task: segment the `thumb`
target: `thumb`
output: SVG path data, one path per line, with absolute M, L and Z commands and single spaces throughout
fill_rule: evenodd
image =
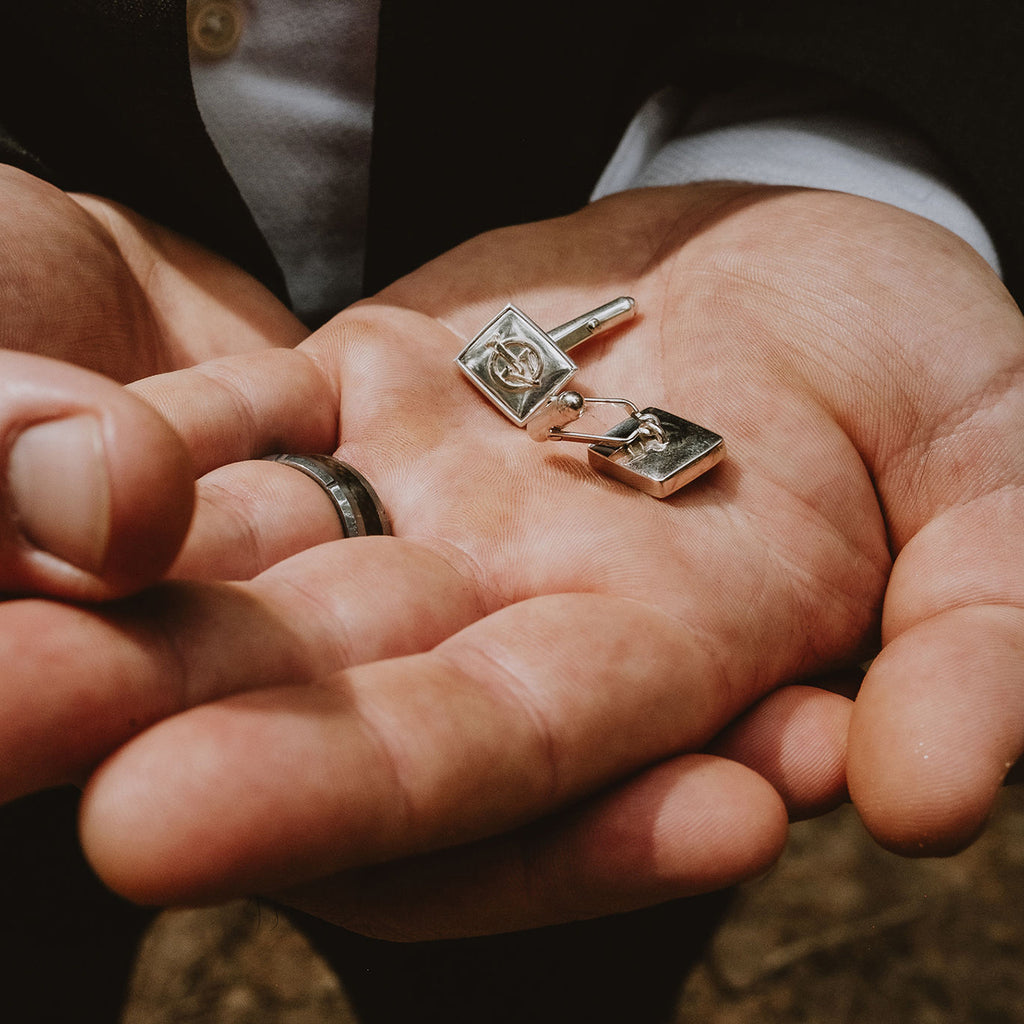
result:
M 176 555 L 189 525 L 193 503 L 193 472 L 185 446 L 171 428 L 143 401 L 100 375 L 50 359 L 3 351 L 0 358 L 0 451 L 4 459 L 0 519 L 0 588 L 13 593 L 32 592 L 79 600 L 107 599 L 133 592 L 160 577 Z

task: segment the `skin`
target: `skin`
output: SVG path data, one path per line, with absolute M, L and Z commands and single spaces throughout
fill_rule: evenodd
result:
M 222 259 L 112 203 L 94 197 L 69 195 L 12 167 L 0 166 L 0 207 L 4 237 L 0 251 L 0 401 L 5 478 L 4 514 L 0 521 L 0 585 L 13 592 L 39 592 L 66 598 L 101 599 L 132 592 L 162 576 L 178 551 L 192 514 L 194 473 L 190 454 L 165 422 L 117 384 L 224 355 L 295 344 L 308 333 L 262 286 Z M 53 480 L 76 500 L 54 502 Z
M 906 853 L 951 853 L 975 837 L 1024 741 L 1021 509 L 1024 336 L 1020 312 L 979 256 L 940 227 L 886 206 L 833 193 L 712 185 L 622 194 L 555 221 L 507 229 L 473 240 L 346 312 L 294 349 L 254 350 L 136 383 L 132 391 L 173 426 L 200 476 L 193 524 L 168 582 L 120 604 L 91 608 L 28 597 L 4 605 L 0 643 L 20 672 L 5 684 L 5 797 L 91 772 L 83 803 L 82 842 L 102 878 L 139 901 L 204 901 L 265 891 L 348 926 L 397 939 L 472 934 L 601 914 L 714 888 L 765 870 L 784 846 L 786 817 L 825 809 L 848 793 L 879 842 Z M 590 471 L 578 446 L 531 442 L 481 399 L 451 365 L 462 345 L 508 300 L 549 326 L 622 293 L 637 297 L 640 318 L 579 350 L 579 390 L 673 410 L 726 436 L 728 460 L 679 495 L 661 503 Z M 393 518 L 395 537 L 332 541 L 333 512 L 316 485 L 286 466 L 244 460 L 278 450 L 334 451 L 371 478 Z M 878 650 L 854 703 L 829 691 Z

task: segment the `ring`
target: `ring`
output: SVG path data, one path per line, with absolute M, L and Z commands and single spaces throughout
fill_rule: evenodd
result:
M 391 526 L 386 510 L 369 482 L 354 468 L 332 457 L 318 454 L 280 454 L 265 457 L 267 461 L 279 462 L 295 468 L 318 483 L 332 502 L 340 519 L 344 538 L 375 535 L 391 535 Z

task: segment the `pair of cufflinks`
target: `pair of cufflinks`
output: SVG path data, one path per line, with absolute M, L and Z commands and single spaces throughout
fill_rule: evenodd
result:
M 635 300 L 623 296 L 546 332 L 518 308 L 508 304 L 462 351 L 455 361 L 461 370 L 500 412 L 538 441 L 575 441 L 589 444 L 588 456 L 591 467 L 654 497 L 666 498 L 717 464 L 725 454 L 722 436 L 663 410 L 651 407 L 640 409 L 627 399 L 586 397 L 565 387 L 579 368 L 567 352 L 590 337 L 635 316 Z M 565 430 L 594 405 L 621 406 L 629 414 L 602 434 Z

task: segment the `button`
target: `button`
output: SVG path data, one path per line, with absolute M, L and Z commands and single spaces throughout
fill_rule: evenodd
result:
M 230 55 L 238 45 L 244 27 L 245 13 L 241 0 L 188 0 L 187 10 L 188 35 L 190 52 L 193 57 L 210 60 L 222 59 Z

